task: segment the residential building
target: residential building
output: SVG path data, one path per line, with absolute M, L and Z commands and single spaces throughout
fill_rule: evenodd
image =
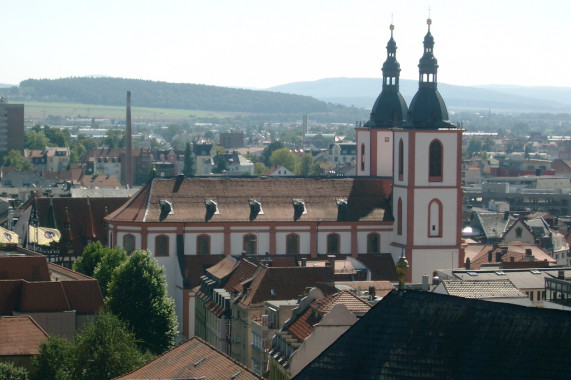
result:
M 32 358 L 40 353 L 40 345 L 47 340 L 48 335 L 30 316 L 25 315 L 21 316 L 0 316 L 0 335 L 3 339 L 0 339 L 0 362 L 11 363 L 19 367 L 23 367 L 29 371 L 33 371 Z
M 8 103 L 5 98 L 0 97 L 0 154 L 6 153 L 13 149 L 23 153 L 24 145 L 24 104 L 16 104 Z
M 24 157 L 31 163 L 35 170 L 41 173 L 47 173 L 62 172 L 68 170 L 70 163 L 70 152 L 69 147 L 46 147 L 45 149 L 35 150 L 24 149 Z
M 233 149 L 240 148 L 244 146 L 244 132 L 223 132 L 219 134 L 219 145 L 227 149 Z
M 215 150 L 213 144 L 193 144 L 193 150 L 195 169 L 195 174 L 198 176 L 204 175 L 208 175 L 212 174 L 214 163 Z
M 334 143 L 329 145 L 328 154 L 328 160 L 329 164 L 334 165 L 345 165 L 353 163 L 356 159 L 356 143 Z

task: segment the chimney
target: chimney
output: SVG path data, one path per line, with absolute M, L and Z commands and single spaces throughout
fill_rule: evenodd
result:
M 334 255 L 327 255 L 327 260 L 329 261 L 325 264 L 329 264 L 326 266 L 330 266 L 331 267 L 333 272 L 335 272 L 335 260 L 336 256 Z
M 526 248 L 525 253 L 526 256 L 532 256 L 532 249 L 528 248 Z
M 466 258 L 465 267 L 466 270 L 470 270 L 471 264 L 470 258 Z
M 376 291 L 374 286 L 369 286 L 368 291 L 370 299 L 370 300 L 374 300 L 376 295 Z
M 558 279 L 562 279 L 563 280 L 565 279 L 564 272 L 563 270 L 559 270 L 558 273 Z
M 128 187 L 132 188 L 133 184 L 133 180 L 132 171 L 133 168 L 132 163 L 132 140 L 131 111 L 131 92 L 127 90 L 126 119 L 126 127 L 125 142 L 126 140 L 125 148 L 126 153 L 125 155 L 126 159 L 125 166 L 125 182 Z
M 505 211 L 504 214 L 504 220 L 508 220 L 509 218 L 510 213 L 509 211 Z
M 428 276 L 429 275 L 426 274 L 422 275 L 422 291 L 428 291 L 429 289 L 428 280 Z
M 302 258 L 301 261 L 301 265 L 302 267 L 306 267 L 307 263 L 307 259 L 306 258 Z

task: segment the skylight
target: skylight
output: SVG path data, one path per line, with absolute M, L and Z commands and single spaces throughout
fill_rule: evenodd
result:
M 476 272 L 472 271 L 466 273 L 470 276 L 478 276 L 478 274 Z

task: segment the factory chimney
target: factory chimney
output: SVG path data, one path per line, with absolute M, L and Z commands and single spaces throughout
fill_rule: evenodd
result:
M 126 131 L 125 140 L 126 138 L 125 151 L 125 184 L 129 187 L 127 188 L 132 188 L 133 184 L 132 167 L 132 142 L 131 144 L 132 137 L 131 114 L 131 92 L 127 90 L 126 119 Z

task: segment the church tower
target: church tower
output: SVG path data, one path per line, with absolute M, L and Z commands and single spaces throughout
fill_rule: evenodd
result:
M 461 247 L 461 212 L 462 206 L 461 171 L 461 153 L 462 131 L 449 121 L 446 106 L 437 88 L 437 61 L 433 53 L 434 39 L 430 31 L 431 20 L 427 19 L 428 31 L 424 39 L 424 52 L 419 64 L 419 88 L 410 104 L 405 123 L 399 128 L 393 130 L 393 194 L 394 236 L 391 250 L 395 263 L 403 252 L 411 268 L 408 275 L 407 281 L 419 282 L 424 274 L 431 276 L 433 270 L 441 268 L 456 268 L 464 264 L 464 253 Z
M 373 106 L 369 121 L 362 127 L 356 127 L 357 156 L 356 161 L 356 175 L 361 176 L 391 177 L 393 173 L 393 135 L 392 128 L 403 126 L 407 113 L 407 105 L 399 90 L 400 65 L 396 58 L 397 45 L 393 37 L 394 25 L 390 24 L 391 37 L 387 44 L 387 57 L 382 67 L 383 79 L 382 90 Z

